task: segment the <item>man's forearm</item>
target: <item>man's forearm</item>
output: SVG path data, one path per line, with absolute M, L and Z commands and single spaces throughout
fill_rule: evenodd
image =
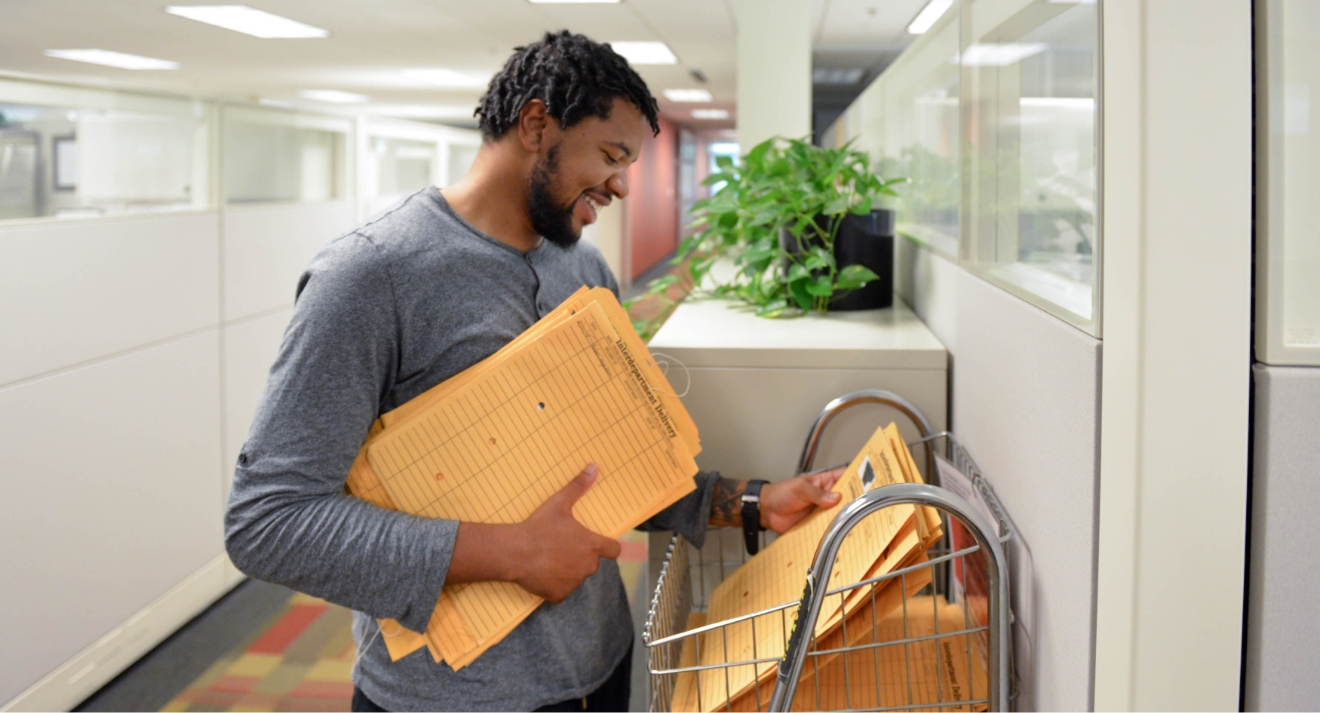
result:
M 741 511 L 742 507 L 741 497 L 746 490 L 747 482 L 728 478 L 718 477 L 713 491 L 711 511 L 709 522 L 711 526 L 722 527 L 741 527 L 742 523 Z
M 517 565 L 521 554 L 520 549 L 524 541 L 516 525 L 510 525 L 460 522 L 446 580 L 446 584 L 459 584 L 486 581 L 514 582 L 518 577 Z

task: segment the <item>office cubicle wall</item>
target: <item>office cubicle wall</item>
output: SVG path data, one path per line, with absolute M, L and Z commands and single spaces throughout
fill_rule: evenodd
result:
M 1320 576 L 1313 553 L 1320 544 L 1320 526 L 1313 515 L 1320 510 L 1320 487 L 1315 476 L 1320 470 L 1320 365 L 1320 203 L 1315 200 L 1320 184 L 1320 147 L 1311 101 L 1320 91 L 1320 5 L 1296 0 L 1258 0 L 1256 5 L 1256 61 L 1257 195 L 1255 351 L 1251 547 L 1243 702 L 1246 710 L 1294 710 L 1320 708 L 1320 664 L 1311 652 L 1320 634 L 1320 624 L 1310 611 L 1320 592 Z
M 3 592 L 5 626 L 9 639 L 1 654 L 0 700 L 9 701 L 30 689 L 21 706 L 34 709 L 63 709 L 93 691 L 235 582 L 224 567 L 222 539 L 219 325 L 219 224 L 213 212 L 191 214 L 0 226 L 0 329 L 7 347 L 0 351 L 0 446 L 6 454 L 5 497 L 0 502 L 0 535 L 9 545 L 0 559 L 8 583 Z
M 17 217 L 0 214 L 0 335 L 0 411 L 7 497 L 0 501 L 0 537 L 10 544 L 0 562 L 11 585 L 0 593 L 9 640 L 0 652 L 0 704 L 20 709 L 64 709 L 77 704 L 243 578 L 225 557 L 221 527 L 232 469 L 292 311 L 297 278 L 316 251 L 359 221 L 357 160 L 362 120 L 5 80 L 0 82 L 0 104 L 34 141 L 32 203 Z M 74 141 L 80 157 L 95 143 L 92 167 L 80 169 L 63 145 L 64 167 L 54 145 Z M 153 181 L 103 181 L 105 171 L 129 177 L 156 173 Z M 476 132 L 451 131 L 455 141 L 474 147 Z M 436 166 L 462 165 L 469 155 L 439 157 Z M 162 159 L 170 185 L 160 184 Z M 170 131 L 145 131 L 163 121 Z M 174 184 L 189 176 L 188 191 Z
M 961 0 L 876 81 L 834 126 L 832 142 L 853 138 L 882 159 L 881 170 L 915 179 L 900 208 L 899 288 L 951 349 L 952 425 L 998 487 L 1035 556 L 1032 658 L 1023 675 L 1024 706 L 1043 708 L 1232 708 L 1238 703 L 1245 552 L 1251 213 L 1250 12 L 1229 0 L 1193 5 L 1165 0 L 1107 0 L 1098 3 Z M 1206 547 L 1205 523 L 1214 523 L 1215 547 Z M 1088 89 L 1078 83 L 1088 65 L 1095 74 Z
M 979 0 L 957 3 L 864 91 L 824 137 L 835 146 L 849 140 L 870 153 L 881 174 L 914 179 L 893 206 L 899 212 L 896 287 L 951 353 L 951 427 L 994 484 L 1034 557 L 1035 580 L 1014 582 L 1022 629 L 1017 638 L 1021 682 L 1020 709 L 1077 710 L 1091 707 L 1099 422 L 1100 351 L 1096 257 L 1099 253 L 1097 149 L 1098 15 L 1095 4 Z

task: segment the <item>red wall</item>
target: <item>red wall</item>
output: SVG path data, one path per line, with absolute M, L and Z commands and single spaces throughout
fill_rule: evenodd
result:
M 640 159 L 630 167 L 628 173 L 630 193 L 626 202 L 627 215 L 628 269 L 631 277 L 635 278 L 675 251 L 677 247 L 679 231 L 677 194 L 678 126 L 662 117 L 659 122 L 661 130 L 657 136 L 646 139 Z

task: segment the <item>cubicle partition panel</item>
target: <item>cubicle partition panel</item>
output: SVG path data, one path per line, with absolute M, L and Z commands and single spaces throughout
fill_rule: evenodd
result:
M 0 230 L 0 303 L 0 329 L 11 347 L 0 352 L 0 447 L 6 455 L 6 497 L 0 500 L 0 535 L 8 544 L 0 564 L 14 586 L 4 588 L 6 645 L 0 653 L 0 700 L 29 709 L 61 709 L 78 703 L 217 596 L 233 581 L 224 563 L 221 530 L 219 383 L 219 241 L 217 216 L 213 212 L 86 221 L 21 223 Z
M 1316 676 L 1315 642 L 1320 639 L 1320 620 L 1313 615 L 1320 573 L 1315 554 L 1320 548 L 1320 527 L 1315 526 L 1315 513 L 1320 511 L 1320 488 L 1316 488 L 1316 464 L 1320 462 L 1320 441 L 1314 437 L 1320 426 L 1320 367 L 1256 365 L 1254 369 L 1255 403 L 1249 596 L 1244 669 L 1243 710 L 1253 711 L 1314 709 L 1320 702 L 1320 676 Z
M 355 213 L 352 201 L 319 202 L 246 207 L 229 207 L 222 212 L 223 278 L 224 289 L 223 320 L 228 323 L 289 307 L 293 304 L 298 278 L 318 251 L 332 240 L 354 228 Z
M 1015 659 L 1019 667 L 1019 710 L 1084 710 L 1090 707 L 1092 658 L 1099 399 L 1100 341 L 925 249 L 901 240 L 897 259 L 899 291 L 950 351 L 950 426 L 972 453 L 1015 519 L 1022 543 L 1032 551 L 1034 578 L 1014 581 L 1015 614 L 1018 618 Z
M 0 228 L 0 311 L 0 330 L 10 348 L 0 349 L 0 386 L 103 358 L 216 325 L 219 309 L 219 246 L 215 213 L 191 213 L 168 216 L 110 218 L 96 221 L 27 222 Z

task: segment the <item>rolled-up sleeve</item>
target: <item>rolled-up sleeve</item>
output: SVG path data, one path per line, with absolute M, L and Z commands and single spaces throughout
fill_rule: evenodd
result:
M 720 477 L 719 472 L 698 472 L 694 477 L 696 489 L 640 525 L 636 529 L 643 531 L 672 531 L 682 535 L 686 539 L 700 548 L 703 544 L 709 521 L 714 488 Z
M 422 518 L 383 509 L 344 494 L 347 473 L 399 369 L 400 329 L 390 275 L 374 244 L 359 234 L 350 234 L 332 243 L 317 256 L 299 281 L 297 303 L 237 465 L 225 518 L 225 546 L 234 565 L 250 576 L 278 583 L 380 618 L 393 618 L 412 630 L 424 631 L 443 586 L 459 528 L 456 521 Z

